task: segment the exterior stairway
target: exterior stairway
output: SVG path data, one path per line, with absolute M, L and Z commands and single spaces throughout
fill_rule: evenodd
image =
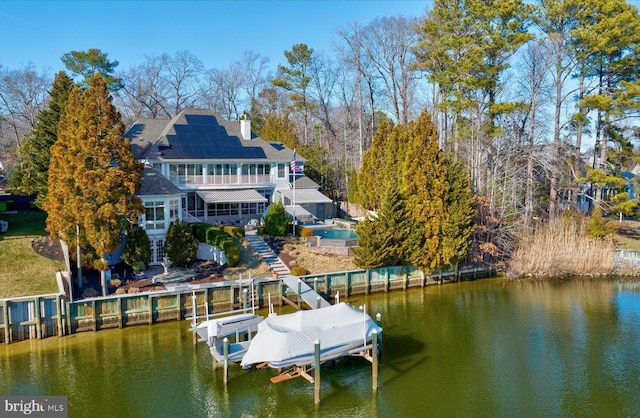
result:
M 254 249 L 267 264 L 271 270 L 281 276 L 290 275 L 290 270 L 260 236 L 257 235 L 257 231 L 247 231 L 245 237 L 250 246 Z
M 289 268 L 278 258 L 274 252 L 266 243 L 262 238 L 257 235 L 256 231 L 247 231 L 245 237 L 249 244 L 260 256 L 268 265 L 272 271 L 278 274 L 285 285 L 294 291 L 300 291 L 299 297 L 308 305 L 313 309 L 331 306 L 330 303 L 320 296 L 315 290 L 295 276 L 291 276 Z

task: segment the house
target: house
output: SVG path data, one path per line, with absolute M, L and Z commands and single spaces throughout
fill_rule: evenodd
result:
M 162 261 L 162 249 L 169 225 L 176 220 L 222 224 L 243 225 L 262 216 L 271 202 L 282 201 L 288 208 L 288 212 L 293 213 L 296 207 L 296 220 L 324 219 L 334 213 L 331 200 L 318 191 L 319 186 L 309 179 L 301 176 L 291 176 L 290 170 L 294 152 L 280 143 L 266 141 L 252 134 L 250 120 L 235 122 L 225 121 L 212 111 L 200 109 L 186 109 L 171 119 L 140 119 L 125 132 L 125 137 L 130 139 L 133 154 L 148 166 L 144 172 L 139 193 L 145 207 L 145 212 L 139 221 L 146 230 L 152 242 L 154 253 L 152 265 Z M 295 185 L 301 189 L 294 191 L 290 177 L 297 177 Z
M 333 216 L 333 207 L 331 199 L 330 199 L 318 191 L 320 186 L 315 182 L 306 176 L 302 176 L 293 180 L 295 187 L 276 190 L 276 201 L 282 201 L 288 214 L 293 218 L 295 216 L 296 220 L 301 223 L 308 223 L 312 222 L 316 219 L 324 220 Z

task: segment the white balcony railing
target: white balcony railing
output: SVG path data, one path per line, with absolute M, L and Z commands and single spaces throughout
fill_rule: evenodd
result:
M 242 175 L 238 176 L 224 175 L 193 176 L 170 176 L 170 180 L 175 184 L 179 186 L 216 185 L 261 184 L 266 184 L 272 182 L 270 175 L 257 175 Z

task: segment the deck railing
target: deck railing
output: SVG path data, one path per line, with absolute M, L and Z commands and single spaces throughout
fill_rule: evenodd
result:
M 636 250 L 622 249 L 618 249 L 614 250 L 614 259 L 630 261 L 640 261 L 640 251 Z

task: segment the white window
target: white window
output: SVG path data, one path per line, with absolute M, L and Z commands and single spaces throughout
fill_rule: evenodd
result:
M 145 202 L 145 219 L 144 228 L 147 230 L 165 230 L 165 209 L 163 201 L 156 201 L 154 202 Z
M 155 260 L 158 264 L 164 261 L 164 240 L 156 240 L 155 243 L 155 249 L 154 254 Z
M 172 222 L 178 219 L 179 205 L 179 200 L 170 200 L 169 205 L 169 221 Z
M 278 173 L 277 175 L 279 179 L 285 178 L 285 164 L 283 163 L 279 163 L 278 166 Z

